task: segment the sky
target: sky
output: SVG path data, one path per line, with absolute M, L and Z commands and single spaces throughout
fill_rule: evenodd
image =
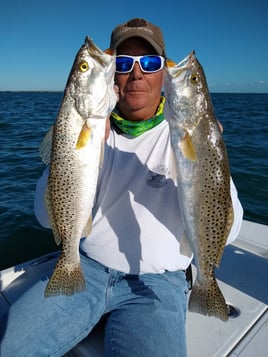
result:
M 88 34 L 102 50 L 109 47 L 110 34 L 114 27 L 136 17 L 142 17 L 161 27 L 165 39 L 167 56 L 175 62 L 181 61 L 190 51 L 194 50 L 205 71 L 210 92 L 259 92 L 268 93 L 268 0 L 166 0 L 162 1 L 146 0 L 117 0 L 113 1 L 85 0 L 0 0 L 0 90 L 23 91 L 63 91 L 75 56 Z

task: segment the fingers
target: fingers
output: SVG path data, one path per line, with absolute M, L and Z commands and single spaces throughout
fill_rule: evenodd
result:
M 105 142 L 108 138 L 110 133 L 110 116 L 108 116 L 106 120 L 105 135 Z
M 217 121 L 218 123 L 219 128 L 221 132 L 222 134 L 223 132 L 223 127 L 220 121 Z
M 114 90 L 116 94 L 117 98 L 117 103 L 119 100 L 119 86 L 115 84 L 114 86 Z

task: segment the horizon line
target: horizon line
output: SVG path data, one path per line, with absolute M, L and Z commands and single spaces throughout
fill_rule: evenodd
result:
M 63 93 L 65 89 L 61 90 L 51 90 L 41 89 L 39 90 L 0 90 L 0 93 Z M 210 93 L 229 94 L 268 94 L 268 90 L 267 92 L 257 91 L 223 91 L 211 90 Z

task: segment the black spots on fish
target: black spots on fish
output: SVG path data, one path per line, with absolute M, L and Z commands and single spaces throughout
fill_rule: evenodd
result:
M 206 144 L 206 156 L 202 158 L 202 163 L 203 169 L 207 172 L 209 171 L 215 173 L 218 167 L 222 165 L 222 155 L 218 155 L 217 151 L 212 147 L 208 144 L 207 146 Z
M 67 295 L 71 295 L 78 292 L 84 291 L 86 286 L 84 276 L 81 268 L 80 263 L 67 263 L 62 254 L 56 266 L 52 276 L 47 285 L 45 292 L 45 297 L 60 295 L 62 294 Z
M 74 177 L 76 173 L 75 169 L 70 166 L 65 166 L 64 170 L 69 171 L 67 176 L 65 172 L 61 172 L 58 168 L 55 171 L 52 163 L 51 171 L 50 184 L 49 183 L 50 189 L 51 204 L 53 208 L 53 215 L 57 226 L 57 230 L 62 240 L 66 239 L 71 234 L 69 233 L 73 231 L 77 217 L 77 213 L 74 207 L 74 202 L 76 201 L 76 197 L 77 191 L 74 189 L 69 189 L 73 187 L 73 182 L 72 177 Z M 68 196 L 67 197 L 66 192 L 69 192 Z M 68 217 L 68 220 L 65 218 Z
M 203 252 L 206 263 L 208 265 L 218 266 L 223 251 L 227 236 L 226 231 L 228 223 L 228 210 L 225 208 L 228 207 L 230 198 L 229 181 L 230 181 L 228 169 L 225 169 L 222 157 L 208 145 L 208 152 L 207 156 L 203 158 L 201 163 L 203 176 L 200 179 L 200 185 L 199 190 L 202 200 L 199 207 L 200 211 L 199 220 L 203 230 L 202 235 L 205 243 Z
M 197 279 L 194 284 L 190 296 L 188 306 L 189 311 L 196 312 L 205 315 L 210 316 L 214 316 L 226 322 L 228 318 L 228 311 L 226 303 L 223 295 L 219 288 L 219 287 L 215 278 L 213 270 L 211 270 L 206 279 L 202 285 Z

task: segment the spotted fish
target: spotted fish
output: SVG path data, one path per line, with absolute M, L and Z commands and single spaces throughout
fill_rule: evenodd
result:
M 189 311 L 197 312 L 205 315 L 214 316 L 224 321 L 228 320 L 228 311 L 226 303 L 215 278 L 214 268 L 219 266 L 228 235 L 233 221 L 233 211 L 230 193 L 230 174 L 227 153 L 218 123 L 215 116 L 203 69 L 192 51 L 183 61 L 176 65 L 169 62 L 166 68 L 165 79 L 165 92 L 166 96 L 165 117 L 169 123 L 172 149 L 175 155 L 178 195 L 185 226 L 185 235 L 192 249 L 197 269 L 197 276 L 192 289 L 189 300 Z
M 91 213 L 94 200 L 99 169 L 102 161 L 106 119 L 116 103 L 117 97 L 114 90 L 115 56 L 110 53 L 105 53 L 96 46 L 88 36 L 77 54 L 68 79 L 58 115 L 52 130 L 48 132 L 40 148 L 40 152 L 44 162 L 49 165 L 49 177 L 45 196 L 45 200 L 55 240 L 58 244 L 62 243 L 62 252 L 52 276 L 49 281 L 45 291 L 45 296 L 57 295 L 61 294 L 70 295 L 85 289 L 85 279 L 80 265 L 79 244 L 81 237 L 89 235 L 91 228 Z

